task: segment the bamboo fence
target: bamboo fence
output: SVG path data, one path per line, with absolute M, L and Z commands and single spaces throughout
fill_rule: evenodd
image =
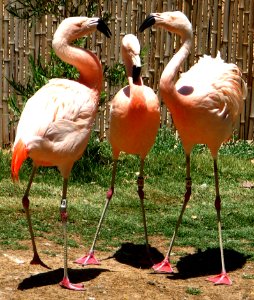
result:
M 112 33 L 111 40 L 98 33 L 94 34 L 89 40 L 88 47 L 100 57 L 103 67 L 112 66 L 117 62 L 121 62 L 120 47 L 121 38 L 128 33 L 136 34 L 140 41 L 142 49 L 145 49 L 143 73 L 144 83 L 158 92 L 158 81 L 165 66 L 181 45 L 181 39 L 175 35 L 170 35 L 164 30 L 153 28 L 142 33 L 138 33 L 138 27 L 150 12 L 160 12 L 170 10 L 179 10 L 185 13 L 193 25 L 194 37 L 192 51 L 188 58 L 182 67 L 181 71 L 186 71 L 204 54 L 215 56 L 219 50 L 225 61 L 236 63 L 242 70 L 244 79 L 248 87 L 248 93 L 242 113 L 237 126 L 237 130 L 240 139 L 254 140 L 254 85 L 253 43 L 254 25 L 254 0 L 185 0 L 118 0 L 114 1 L 106 0 L 100 0 L 98 4 L 96 16 L 102 16 L 106 14 L 110 16 L 108 24 Z M 15 135 L 15 126 L 10 123 L 11 113 L 8 107 L 8 99 L 13 91 L 7 79 L 14 79 L 22 84 L 26 83 L 30 72 L 28 60 L 31 54 L 36 59 L 40 54 L 46 64 L 49 59 L 53 35 L 61 19 L 51 15 L 44 16 L 39 19 L 21 20 L 11 15 L 5 8 L 9 1 L 0 1 L 0 76 L 1 80 L 0 93 L 0 147 L 9 146 L 13 142 Z M 106 93 L 107 101 L 99 107 L 95 128 L 102 140 L 107 134 L 109 106 L 108 102 L 121 86 L 111 86 L 104 81 L 104 89 Z M 173 127 L 171 116 L 162 101 L 161 106 L 161 124 Z M 79 15 L 86 15 L 89 0 L 76 9 Z M 74 6 L 78 1 L 73 1 Z M 63 19 L 65 14 L 63 10 Z

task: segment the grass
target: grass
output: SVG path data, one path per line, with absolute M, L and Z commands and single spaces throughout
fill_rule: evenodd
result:
M 254 145 L 245 141 L 230 142 L 222 146 L 218 162 L 222 203 L 222 216 L 224 247 L 238 251 L 247 256 L 250 260 L 254 260 L 254 213 L 253 188 L 243 188 L 243 182 L 248 181 L 253 182 L 254 166 L 252 161 L 254 157 Z M 146 160 L 145 169 L 145 202 L 149 236 L 160 236 L 164 239 L 166 245 L 171 236 L 181 207 L 185 190 L 185 157 L 180 141 L 168 130 L 164 128 L 159 133 L 155 144 Z M 75 165 L 70 179 L 68 192 L 69 206 L 69 247 L 77 247 L 85 243 L 89 248 L 105 201 L 106 192 L 110 183 L 112 166 L 111 149 L 107 142 L 100 142 L 93 135 L 84 156 Z M 215 195 L 214 190 L 213 165 L 210 154 L 206 147 L 199 145 L 194 149 L 191 159 L 191 170 L 193 186 L 192 196 L 185 213 L 175 244 L 179 246 L 192 246 L 198 249 L 218 248 L 217 223 L 214 202 Z M 144 243 L 142 220 L 136 185 L 137 173 L 139 169 L 139 159 L 134 156 L 129 156 L 122 154 L 119 161 L 116 182 L 115 192 L 98 240 L 97 249 L 104 250 L 120 246 L 123 242 Z M 20 174 L 20 181 L 19 185 L 13 185 L 10 176 L 10 164 L 11 152 L 3 149 L 0 153 L 0 249 L 19 249 L 23 247 L 21 241 L 29 239 L 27 224 L 21 203 L 21 199 L 28 180 L 32 164 L 29 160 L 23 165 Z M 36 176 L 30 193 L 32 220 L 36 236 L 41 236 L 62 245 L 62 230 L 59 211 L 62 184 L 62 180 L 56 168 L 41 168 Z
M 187 294 L 196 295 L 200 295 L 201 294 L 201 290 L 198 288 L 192 287 L 188 287 L 190 288 L 187 288 L 186 292 Z

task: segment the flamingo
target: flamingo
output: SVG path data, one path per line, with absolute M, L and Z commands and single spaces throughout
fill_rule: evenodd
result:
M 53 42 L 53 47 L 57 55 L 64 61 L 74 66 L 79 70 L 80 76 L 78 82 L 65 79 L 52 79 L 40 89 L 28 100 L 22 113 L 18 124 L 16 136 L 14 143 L 11 167 L 13 181 L 17 181 L 20 168 L 25 159 L 29 157 L 33 160 L 33 170 L 23 197 L 22 202 L 26 215 L 29 227 L 34 255 L 31 264 L 38 264 L 47 267 L 41 260 L 37 251 L 29 210 L 29 193 L 36 170 L 40 166 L 57 166 L 63 178 L 62 196 L 60 206 L 60 213 L 63 226 L 64 240 L 64 275 L 63 279 L 60 283 L 61 286 L 72 290 L 84 290 L 83 284 L 75 284 L 71 283 L 68 276 L 67 267 L 67 191 L 68 179 L 72 168 L 75 161 L 81 157 L 87 145 L 97 110 L 102 86 L 102 68 L 99 60 L 96 55 L 90 51 L 71 45 L 72 41 L 82 37 L 93 32 L 97 29 L 109 37 L 111 33 L 109 29 L 102 19 L 96 17 L 90 18 L 84 16 L 80 17 L 73 17 L 67 18 L 61 22 L 54 35 Z
M 191 49 L 192 39 L 192 26 L 187 17 L 182 12 L 177 11 L 173 12 L 152 13 L 144 20 L 139 29 L 141 32 L 153 25 L 160 27 L 170 32 L 178 34 L 182 40 L 182 45 L 178 52 L 174 55 L 165 68 L 161 76 L 159 85 L 162 98 L 172 115 L 174 123 L 180 135 L 186 158 L 186 191 L 183 204 L 170 244 L 167 254 L 162 262 L 154 265 L 153 269 L 157 272 L 173 273 L 169 258 L 180 223 L 187 204 L 191 195 L 190 156 L 192 149 L 195 144 L 206 144 L 210 150 L 213 159 L 215 184 L 215 206 L 217 214 L 218 230 L 222 269 L 221 274 L 207 278 L 215 284 L 224 284 L 228 285 L 233 284 L 226 272 L 224 260 L 221 226 L 221 199 L 219 191 L 219 184 L 217 163 L 218 151 L 222 143 L 230 137 L 234 124 L 242 110 L 243 103 L 243 99 L 246 95 L 246 87 L 241 77 L 241 73 L 239 69 L 235 64 L 229 63 L 225 63 L 221 58 L 219 52 L 216 58 L 205 56 L 198 61 L 189 71 L 181 75 L 180 79 L 174 85 L 174 80 L 181 65 L 188 55 Z
M 110 108 L 109 135 L 109 141 L 112 147 L 113 159 L 113 164 L 111 185 L 106 195 L 106 201 L 96 232 L 92 245 L 88 254 L 75 262 L 85 265 L 92 264 L 100 264 L 94 255 L 94 248 L 104 217 L 110 201 L 114 193 L 115 180 L 118 160 L 119 156 L 122 151 L 128 154 L 135 154 L 140 156 L 140 165 L 139 174 L 137 182 L 138 186 L 138 193 L 141 203 L 146 245 L 147 250 L 149 254 L 149 249 L 144 204 L 144 161 L 150 149 L 154 144 L 160 122 L 160 111 L 158 98 L 152 89 L 144 85 L 140 74 L 141 70 L 140 49 L 140 45 L 136 36 L 132 34 L 128 34 L 123 37 L 121 46 L 122 52 L 122 56 L 126 69 L 129 84 L 120 90 L 114 97 L 111 103 Z

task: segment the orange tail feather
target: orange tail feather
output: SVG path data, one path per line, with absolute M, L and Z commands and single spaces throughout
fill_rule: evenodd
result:
M 11 172 L 13 181 L 18 181 L 18 174 L 24 160 L 28 158 L 28 151 L 25 145 L 22 140 L 19 140 L 17 144 L 15 146 L 13 152 L 11 166 Z

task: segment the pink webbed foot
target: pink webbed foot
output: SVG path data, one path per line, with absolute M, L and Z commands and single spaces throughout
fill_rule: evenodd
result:
M 64 277 L 62 281 L 59 283 L 61 287 L 72 290 L 79 291 L 84 291 L 85 289 L 83 284 L 73 284 L 70 282 L 68 277 Z
M 217 285 L 222 284 L 227 285 L 231 285 L 232 283 L 232 282 L 227 274 L 227 273 L 224 272 L 220 274 L 213 277 L 206 278 L 208 279 L 206 280 L 213 282 Z
M 171 266 L 168 258 L 165 258 L 163 261 L 157 264 L 153 265 L 153 267 L 152 267 L 156 273 L 173 273 L 173 270 Z
M 33 259 L 31 260 L 30 264 L 35 265 L 42 265 L 40 266 L 44 267 L 48 269 L 52 269 L 49 267 L 43 262 L 42 261 L 39 256 L 38 253 L 34 253 Z
M 86 265 L 100 265 L 101 263 L 95 258 L 93 250 L 92 252 L 89 252 L 89 254 L 76 260 L 75 262 L 79 264 Z

